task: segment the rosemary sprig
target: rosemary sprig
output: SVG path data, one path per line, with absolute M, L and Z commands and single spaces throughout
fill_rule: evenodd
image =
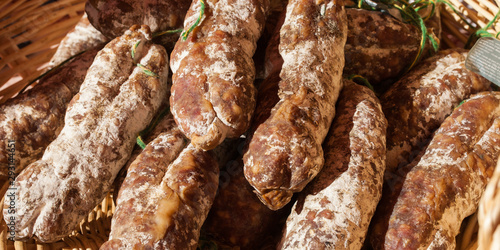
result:
M 137 67 L 138 67 L 143 70 L 143 71 L 146 75 L 151 76 L 157 78 L 159 78 L 159 75 L 155 73 L 149 69 L 145 66 L 139 63 L 136 63 L 135 56 L 136 56 L 136 51 L 138 47 L 141 42 L 141 40 L 139 40 L 139 41 L 135 43 L 131 50 L 131 56 L 133 60 L 134 64 L 135 62 Z
M 157 78 L 159 78 L 159 76 L 155 73 L 150 70 L 145 66 L 139 63 L 137 63 L 137 67 L 138 67 L 143 70 L 143 71 L 146 75 L 151 76 Z
M 173 34 L 182 32 L 183 31 L 182 27 L 181 29 L 169 30 L 161 32 L 156 32 L 158 33 L 153 34 L 153 37 L 157 37 L 169 34 Z
M 135 57 L 136 51 L 138 47 L 141 42 L 141 40 L 140 40 L 135 44 L 134 45 L 131 50 L 131 56 L 135 63 Z
M 466 100 L 462 100 L 454 109 L 456 109 L 461 106 L 461 105 L 467 101 L 467 98 Z
M 146 145 L 144 141 L 143 140 L 141 135 L 138 135 L 136 141 L 137 145 L 138 145 L 143 149 L 147 148 L 146 147 Z
M 173 34 L 182 32 L 181 35 L 183 41 L 185 41 L 189 35 L 200 23 L 202 18 L 203 18 L 205 11 L 206 5 L 204 0 L 200 0 L 201 7 L 200 9 L 200 13 L 196 21 L 195 22 L 188 30 L 184 31 L 183 32 L 183 28 L 179 29 L 171 30 L 164 31 L 153 34 L 153 37 L 157 37 L 169 34 Z

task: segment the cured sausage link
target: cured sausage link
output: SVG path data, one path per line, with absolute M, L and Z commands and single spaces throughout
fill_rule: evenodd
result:
M 370 89 L 345 80 L 344 86 L 337 103 L 337 113 L 323 147 L 325 152 L 325 164 L 322 170 L 318 175 L 300 194 L 287 220 L 285 230 L 281 242 L 281 249 L 361 249 L 367 232 L 369 224 L 382 193 L 383 174 L 385 167 L 385 135 L 387 123 L 379 101 Z
M 41 79 L 40 82 L 31 89 L 9 100 L 0 106 L 0 137 L 2 141 L 0 144 L 0 176 L 8 176 L 8 163 L 7 140 L 15 141 L 15 168 L 14 173 L 18 174 L 27 166 L 33 162 L 41 158 L 46 147 L 57 137 L 64 125 L 64 117 L 67 107 L 74 95 L 78 93 L 79 89 L 85 78 L 87 71 L 101 47 L 91 49 L 57 69 L 55 69 L 47 76 Z
M 179 39 L 172 53 L 171 64 L 173 75 L 172 94 L 170 100 L 172 112 L 180 128 L 196 147 L 206 150 L 213 149 L 226 138 L 237 138 L 247 130 L 255 107 L 255 97 L 256 91 L 253 84 L 255 76 L 255 67 L 252 58 L 256 48 L 256 43 L 260 36 L 265 22 L 265 16 L 269 7 L 269 0 L 217 0 L 213 1 L 195 0 L 188 11 L 184 22 L 185 32 L 192 27 L 199 17 L 202 6 L 205 7 L 201 22 L 184 40 L 184 35 Z
M 471 98 L 455 110 L 443 123 L 436 133 L 419 162 L 407 175 L 390 219 L 384 245 L 386 249 L 418 249 L 422 248 L 441 249 L 452 249 L 455 245 L 455 236 L 459 233 L 461 222 L 476 210 L 480 199 L 486 185 L 494 170 L 500 151 L 500 96 L 499 92 L 483 92 Z
M 301 0 L 292 0 L 288 3 L 285 21 L 281 29 L 280 42 L 280 52 L 284 61 L 280 75 L 281 79 L 279 94 L 280 100 L 273 109 L 269 118 L 259 126 L 253 135 L 247 151 L 244 156 L 245 176 L 249 182 L 256 190 L 257 196 L 271 209 L 276 210 L 286 205 L 294 193 L 301 191 L 312 178 L 320 171 L 324 161 L 321 145 L 327 133 L 335 113 L 335 104 L 342 86 L 341 76 L 344 65 L 344 46 L 346 41 L 347 23 L 343 1 L 331 0 L 323 1 Z
M 78 94 L 72 100 L 65 115 L 65 124 L 59 136 L 48 146 L 41 159 L 29 165 L 16 179 L 17 210 L 15 215 L 16 229 L 16 241 L 34 237 L 43 242 L 52 242 L 68 235 L 78 224 L 105 196 L 109 192 L 116 175 L 129 158 L 134 146 L 137 134 L 147 126 L 165 98 L 167 93 L 168 58 L 164 48 L 151 42 L 151 33 L 147 26 L 133 26 L 129 31 L 109 43 L 99 52 L 90 68 Z M 8 210 L 4 209 L 4 218 L 10 218 Z

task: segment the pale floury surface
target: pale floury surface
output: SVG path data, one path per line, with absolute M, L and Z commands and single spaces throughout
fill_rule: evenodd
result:
M 385 169 L 385 137 L 387 122 L 381 108 L 379 101 L 373 92 L 367 88 L 346 80 L 337 104 L 337 113 L 323 147 L 325 152 L 325 164 L 321 172 L 300 194 L 287 220 L 279 249 L 360 249 L 363 245 L 370 221 L 382 193 L 383 173 Z
M 327 133 L 335 113 L 335 104 L 342 86 L 341 76 L 344 65 L 344 46 L 346 41 L 347 25 L 346 15 L 342 1 L 317 1 L 293 0 L 288 2 L 285 21 L 281 29 L 280 44 L 280 53 L 284 61 L 280 75 L 281 79 L 279 94 L 280 100 L 273 109 L 269 118 L 259 126 L 254 134 L 244 157 L 245 175 L 250 184 L 254 187 L 259 198 L 271 209 L 275 210 L 283 207 L 288 203 L 295 192 L 301 191 L 310 180 L 320 171 L 324 161 L 321 145 Z
M 84 82 L 87 71 L 92 63 L 96 54 L 102 47 L 97 48 L 93 48 L 57 69 L 53 72 L 40 80 L 39 83 L 32 88 L 7 101 L 0 106 L 0 138 L 5 142 L 0 145 L 0 178 L 3 176 L 8 176 L 8 163 L 7 140 L 15 141 L 15 150 L 14 154 L 15 166 L 14 174 L 18 175 L 26 166 L 41 158 L 46 147 L 57 137 L 64 125 L 64 118 L 66 110 L 73 96 L 77 94 L 82 83 Z
M 16 229 L 16 241 L 33 237 L 43 242 L 52 242 L 68 235 L 77 225 L 105 196 L 118 172 L 128 159 L 135 144 L 137 134 L 147 126 L 167 94 L 168 59 L 166 51 L 161 47 L 150 42 L 151 34 L 147 26 L 134 26 L 122 36 L 114 40 L 98 53 L 79 92 L 70 103 L 65 118 L 65 125 L 58 137 L 49 145 L 41 159 L 28 166 L 16 179 L 16 202 L 17 210 L 15 215 Z M 137 67 L 138 62 L 158 76 L 149 76 L 142 67 Z M 132 47 L 141 41 L 133 59 L 131 53 Z M 11 217 L 5 208 L 4 218 Z
M 180 128 L 196 147 L 206 150 L 213 149 L 226 138 L 237 138 L 248 129 L 255 106 L 255 97 L 256 91 L 254 85 L 255 69 L 252 57 L 256 48 L 256 43 L 260 36 L 265 22 L 265 17 L 269 7 L 269 0 L 219 0 L 217 1 L 206 1 L 204 14 L 199 24 L 186 39 L 180 38 L 172 52 L 171 67 L 173 74 L 173 81 L 172 94 L 170 100 L 172 112 Z M 196 21 L 200 15 L 201 6 L 200 1 L 193 1 L 184 23 L 184 31 L 188 30 Z
M 436 132 L 433 138 L 422 157 L 407 175 L 389 221 L 388 228 L 384 243 L 384 249 L 455 249 L 455 238 L 460 231 L 460 226 L 463 220 L 477 210 L 478 204 L 487 183 L 493 173 L 498 158 L 500 154 L 500 92 L 483 92 L 472 97 L 453 111 Z

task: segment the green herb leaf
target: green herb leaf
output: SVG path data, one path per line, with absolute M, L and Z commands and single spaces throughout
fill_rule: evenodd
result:
M 162 110 L 152 121 L 145 129 L 140 132 L 136 140 L 138 145 L 143 149 L 147 146 L 146 145 L 142 138 L 145 137 L 149 136 L 149 135 L 154 128 L 158 125 L 162 118 L 166 116 L 170 110 L 170 107 L 168 106 Z
M 136 143 L 143 149 L 145 149 L 146 145 L 142 139 L 141 135 L 139 135 L 138 137 L 137 135 Z
M 361 82 L 367 87 L 375 93 L 374 87 L 371 85 L 367 79 L 360 75 L 353 74 L 353 75 L 348 76 L 347 79 L 355 81 L 357 80 Z
M 182 27 L 181 29 L 169 30 L 161 32 L 156 32 L 158 33 L 153 34 L 153 37 L 158 37 L 163 35 L 170 34 L 179 33 L 183 31 Z
M 131 52 L 131 56 L 134 61 L 135 61 L 135 57 L 136 51 L 141 41 L 140 39 L 132 48 Z
M 155 73 L 150 70 L 143 65 L 139 63 L 136 65 L 143 70 L 146 75 L 151 76 L 157 78 L 159 78 L 159 76 Z
M 183 40 L 185 41 L 190 33 L 192 32 L 194 28 L 198 26 L 201 21 L 202 18 L 204 14 L 205 8 L 205 4 L 204 0 L 200 0 L 201 7 L 200 10 L 200 14 L 198 18 L 192 26 L 186 31 L 181 34 Z

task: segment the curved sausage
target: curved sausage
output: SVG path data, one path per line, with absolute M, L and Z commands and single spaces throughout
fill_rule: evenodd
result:
M 325 165 L 318 175 L 298 196 L 297 200 L 287 220 L 279 249 L 361 249 L 367 232 L 369 224 L 382 193 L 383 174 L 385 169 L 385 136 L 387 123 L 379 101 L 373 92 L 365 87 L 346 81 L 337 103 L 337 112 L 331 128 L 323 145 L 325 156 Z
M 310 180 L 320 171 L 324 160 L 321 145 L 327 133 L 334 116 L 334 107 L 342 85 L 341 76 L 344 63 L 344 48 L 347 30 L 347 22 L 343 2 L 334 0 L 324 1 L 292 0 L 288 3 L 285 21 L 281 29 L 280 52 L 284 61 L 280 76 L 279 93 L 280 100 L 273 109 L 268 119 L 258 127 L 253 135 L 247 151 L 244 156 L 244 169 L 246 178 L 255 189 L 258 196 L 270 209 L 276 210 L 286 205 L 294 193 L 301 191 Z
M 255 69 L 252 57 L 256 48 L 256 43 L 263 29 L 266 14 L 269 7 L 269 0 L 220 0 L 205 2 L 206 9 L 200 23 L 186 39 L 180 38 L 172 52 L 171 65 L 173 76 L 172 94 L 170 99 L 171 109 L 177 123 L 181 129 L 196 147 L 206 150 L 213 149 L 226 138 L 237 138 L 247 130 L 255 107 L 255 97 L 256 91 L 253 84 L 255 76 Z M 201 6 L 200 1 L 193 1 L 184 23 L 185 31 L 192 26 L 199 16 Z
M 443 123 L 437 131 L 422 157 L 407 175 L 389 221 L 388 228 L 384 244 L 385 249 L 418 249 L 422 248 L 449 249 L 455 247 L 455 237 L 460 231 L 460 226 L 463 219 L 475 212 L 486 185 L 493 172 L 500 153 L 500 92 L 484 92 L 472 97 L 454 111 Z
M 90 68 L 78 94 L 72 100 L 65 115 L 65 124 L 60 134 L 46 149 L 41 159 L 31 164 L 17 177 L 15 185 L 17 202 L 15 214 L 16 232 L 16 241 L 34 237 L 43 242 L 53 242 L 69 234 L 78 224 L 105 196 L 109 191 L 114 179 L 122 166 L 126 163 L 135 144 L 137 134 L 147 126 L 165 98 L 167 93 L 168 57 L 164 48 L 151 42 L 151 34 L 147 26 L 133 26 L 128 32 L 109 43 L 99 52 Z M 133 59 L 131 50 L 139 41 L 140 43 Z M 7 210 L 4 210 L 4 218 L 9 218 Z

